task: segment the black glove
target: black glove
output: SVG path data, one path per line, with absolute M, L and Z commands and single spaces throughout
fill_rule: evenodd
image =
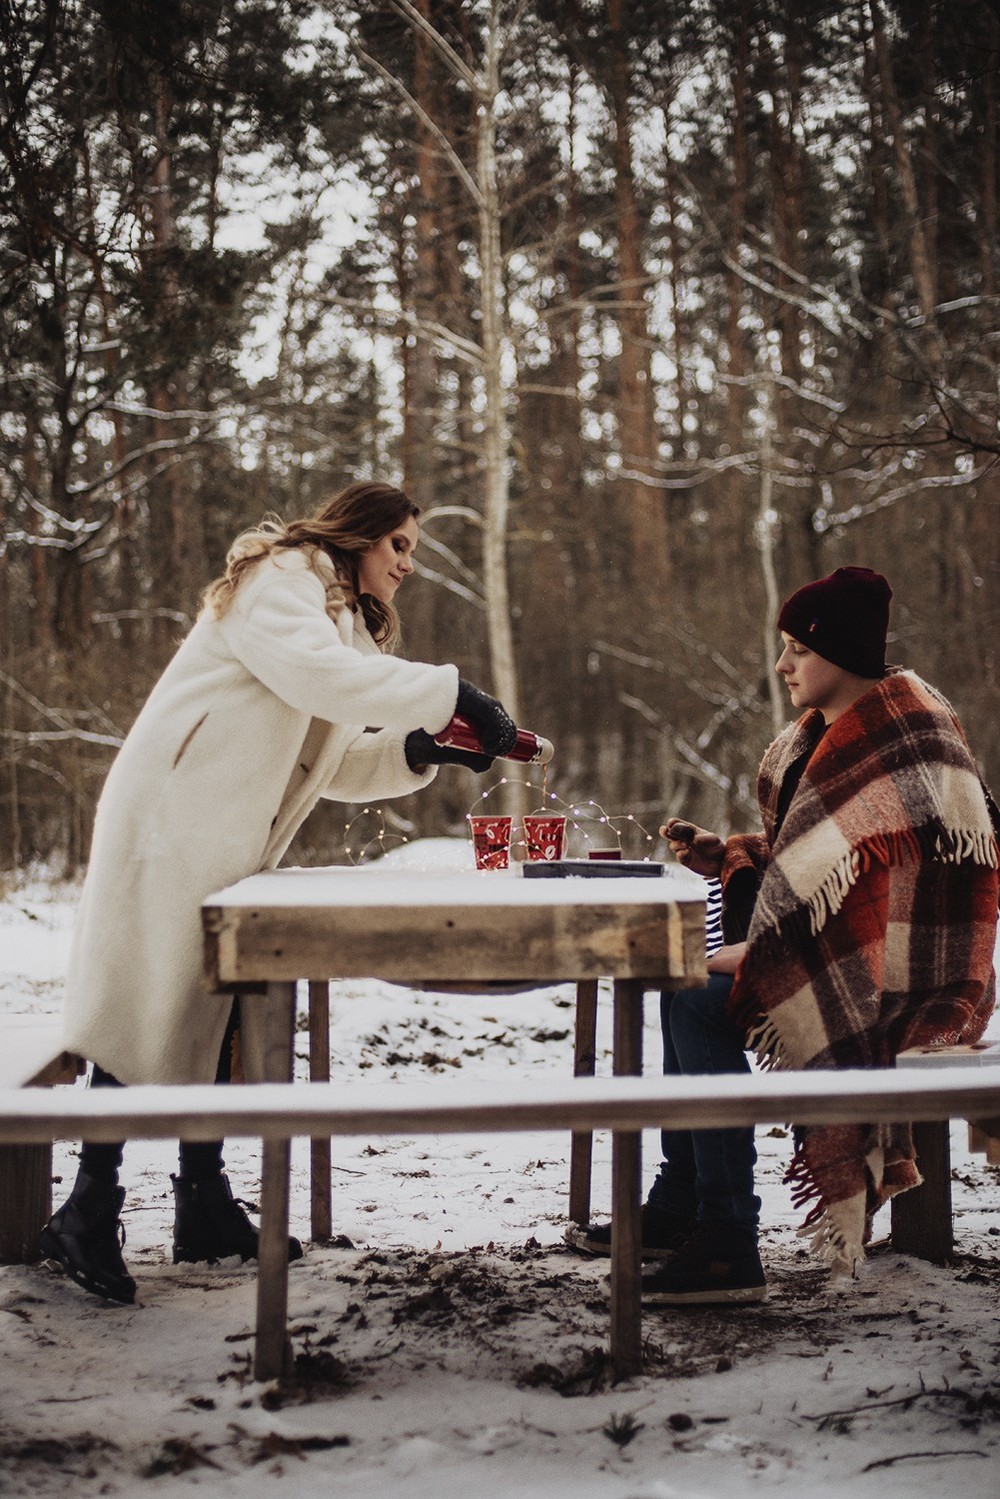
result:
M 450 746 L 438 744 L 434 738 L 421 727 L 408 733 L 404 742 L 404 753 L 409 768 L 417 774 L 431 764 L 451 763 L 460 765 L 479 773 L 489 770 L 493 763 L 492 756 L 467 751 Z
M 500 702 L 460 677 L 456 711 L 476 727 L 484 751 L 491 756 L 504 756 L 515 744 L 517 737 L 517 726 Z

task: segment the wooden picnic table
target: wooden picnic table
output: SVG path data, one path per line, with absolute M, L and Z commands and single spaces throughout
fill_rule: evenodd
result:
M 612 979 L 614 1012 L 613 1067 L 619 1076 L 642 1073 L 643 992 L 704 984 L 704 881 L 675 865 L 658 877 L 525 878 L 519 865 L 507 871 L 381 870 L 377 864 L 358 868 L 285 869 L 252 876 L 204 900 L 206 976 L 214 992 L 236 990 L 265 1004 L 264 1082 L 292 1080 L 296 983 L 363 977 L 428 987 L 495 984 L 537 986 L 571 982 L 596 987 L 598 979 Z M 635 1373 L 641 1366 L 640 1250 L 641 1134 L 634 1131 L 613 1134 L 612 1171 L 611 1355 L 620 1375 Z M 278 1378 L 285 1367 L 287 1352 L 289 1141 L 264 1140 L 262 1164 L 262 1224 L 259 1255 L 255 1372 L 258 1379 Z

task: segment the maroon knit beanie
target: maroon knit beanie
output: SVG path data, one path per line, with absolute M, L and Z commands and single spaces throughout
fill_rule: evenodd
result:
M 829 661 L 858 676 L 873 679 L 883 678 L 885 671 L 885 648 L 892 591 L 885 577 L 867 568 L 842 566 L 826 577 L 797 589 L 783 605 L 778 617 L 778 628 Z

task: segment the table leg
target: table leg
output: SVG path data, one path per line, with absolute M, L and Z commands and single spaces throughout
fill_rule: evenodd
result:
M 641 1132 L 614 1132 L 612 1146 L 611 1328 L 610 1337 L 612 1366 L 617 1377 L 624 1378 L 640 1373 L 642 1360 L 641 1315 Z M 614 1074 L 619 1075 L 640 1075 L 642 1066 L 643 984 L 637 980 L 616 980 L 614 986 Z
M 948 1121 L 914 1122 L 913 1133 L 918 1166 L 924 1179 L 922 1185 L 892 1198 L 890 1206 L 892 1247 L 895 1251 L 938 1263 L 947 1260 L 953 1248 L 953 1235 L 950 1160 L 950 1126 Z
M 291 1359 L 287 1333 L 289 1195 L 291 1140 L 264 1140 L 262 1158 L 261 1222 L 258 1257 L 257 1318 L 254 1376 L 259 1381 L 282 1378 Z M 264 1064 L 264 1081 L 288 1082 L 292 1079 L 296 984 L 292 983 L 268 983 L 265 1005 L 266 1034 Z
M 52 1213 L 52 1144 L 6 1145 L 0 1147 L 0 1264 L 23 1264 L 36 1262 L 40 1255 L 37 1242 L 39 1230 Z
M 329 1137 L 311 1139 L 310 1145 L 310 1181 L 311 1237 L 316 1241 L 330 1240 L 332 1230 L 331 1177 L 331 1147 Z M 309 1074 L 311 1082 L 330 1082 L 330 1021 L 329 982 L 309 982 Z
M 574 1076 L 594 1076 L 596 1064 L 596 1034 L 598 991 L 598 981 L 578 981 L 576 988 L 575 1032 L 574 1047 Z M 593 1132 L 574 1132 L 571 1137 L 571 1150 L 569 1196 L 569 1219 L 582 1227 L 589 1223 L 591 1187 Z

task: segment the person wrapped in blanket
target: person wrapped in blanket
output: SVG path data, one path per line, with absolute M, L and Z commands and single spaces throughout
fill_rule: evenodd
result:
M 941 694 L 911 671 L 884 663 L 891 590 L 886 578 L 866 568 L 845 567 L 792 593 L 778 615 L 782 646 L 776 667 L 800 716 L 780 734 L 763 755 L 757 789 L 763 832 L 726 839 L 673 818 L 660 830 L 682 864 L 722 885 L 724 942 L 708 959 L 708 987 L 662 996 L 664 1071 L 682 1073 L 748 1072 L 747 1049 L 767 1068 L 891 1068 L 899 1051 L 919 1045 L 972 1043 L 982 1036 L 995 1004 L 993 962 L 998 902 L 998 814 L 953 710 Z M 766 1279 L 756 1244 L 760 1201 L 755 1193 L 753 1129 L 663 1132 L 663 1161 L 643 1209 L 643 1258 L 661 1261 L 643 1275 L 643 1301 L 650 1306 L 755 1301 L 766 1296 Z M 850 1273 L 863 1257 L 874 1212 L 892 1196 L 921 1182 L 909 1125 L 844 1124 L 795 1129 L 795 1152 L 786 1176 L 814 1251 L 836 1271 Z M 608 1224 L 584 1229 L 578 1246 L 598 1254 L 611 1244 Z

